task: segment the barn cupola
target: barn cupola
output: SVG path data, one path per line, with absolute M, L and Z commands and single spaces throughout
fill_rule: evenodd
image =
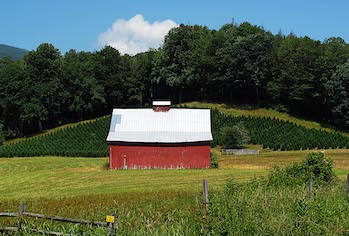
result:
M 165 112 L 169 111 L 171 103 L 171 101 L 165 100 L 159 100 L 157 101 L 153 101 L 153 110 L 156 112 Z

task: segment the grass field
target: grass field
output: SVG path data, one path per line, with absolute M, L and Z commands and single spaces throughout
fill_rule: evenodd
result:
M 202 179 L 209 179 L 209 186 L 210 198 L 215 198 L 216 194 L 222 191 L 228 179 L 234 178 L 238 183 L 247 183 L 252 179 L 267 175 L 271 165 L 285 165 L 302 160 L 309 151 L 272 152 L 267 150 L 262 150 L 261 154 L 252 156 L 219 156 L 219 169 L 139 170 L 105 170 L 107 158 L 38 157 L 30 158 L 0 158 L 0 212 L 16 212 L 20 203 L 27 203 L 27 211 L 31 212 L 102 221 L 106 215 L 115 212 L 119 215 L 117 233 L 124 235 L 155 235 L 169 234 L 174 235 L 199 235 L 203 232 L 205 223 L 201 220 L 203 214 L 201 201 Z M 334 170 L 344 184 L 346 176 L 349 171 L 349 150 L 343 149 L 336 150 L 324 150 L 325 154 L 334 160 Z M 282 203 L 286 210 L 292 207 L 306 195 L 301 187 L 296 190 L 284 190 L 280 195 L 284 200 L 292 193 L 292 203 Z M 65 225 L 61 226 L 34 222 L 37 228 L 43 226 L 63 232 L 72 233 L 82 229 Z M 262 189 L 258 189 L 259 194 L 263 194 L 263 199 L 257 197 L 252 201 L 261 201 L 262 206 L 254 205 L 250 202 L 245 203 L 256 209 L 267 210 L 263 202 L 270 194 Z M 282 225 L 288 225 L 289 220 L 285 218 L 279 226 L 268 222 L 268 230 L 273 229 L 277 233 L 282 233 Z M 0 220 L 0 225 L 15 225 L 15 220 Z M 91 235 L 100 235 L 101 231 L 90 230 Z M 241 195 L 246 202 L 250 195 Z M 267 229 L 257 229 L 252 232 L 263 232 Z M 279 194 L 277 190 L 269 190 L 274 194 Z M 254 214 L 252 209 L 245 209 L 251 212 L 250 218 Z M 279 209 L 281 215 L 277 217 L 283 217 L 283 209 Z M 273 208 L 265 214 L 272 214 Z M 272 202 L 279 202 L 273 197 Z M 341 225 L 334 230 L 345 227 Z M 217 148 L 213 152 L 220 153 Z M 328 199 L 336 199 L 331 195 Z M 238 232 L 244 232 L 242 228 Z M 333 229 L 327 232 L 333 233 Z
M 106 170 L 107 158 L 91 158 L 47 157 L 23 158 L 6 158 L 0 159 L 0 199 L 15 199 L 19 200 L 33 198 L 56 198 L 100 194 L 120 194 L 146 192 L 173 191 L 186 191 L 194 193 L 200 192 L 202 179 L 207 178 L 212 188 L 221 188 L 225 183 L 226 179 L 233 177 L 239 181 L 246 181 L 252 178 L 266 175 L 271 166 L 289 164 L 303 159 L 308 151 L 291 151 L 287 152 L 263 152 L 259 155 L 241 156 L 219 156 L 219 169 L 196 169 L 190 170 L 186 169 L 162 170 L 122 170 L 116 171 Z M 345 149 L 325 150 L 325 154 L 334 160 L 334 170 L 342 180 L 349 171 L 349 150 Z
M 254 234 L 287 235 L 288 229 L 297 231 L 299 235 L 311 235 L 324 234 L 330 235 L 341 234 L 348 235 L 349 214 L 343 215 L 342 210 L 349 210 L 349 203 L 346 193 L 345 184 L 346 176 L 349 172 L 349 149 L 333 149 L 321 150 L 334 162 L 334 170 L 341 182 L 331 187 L 317 190 L 318 197 L 313 201 L 308 200 L 306 186 L 275 188 L 267 188 L 252 180 L 267 176 L 273 165 L 288 165 L 304 159 L 309 150 L 295 151 L 272 151 L 268 149 L 261 149 L 261 145 L 249 145 L 248 148 L 260 149 L 260 155 L 240 156 L 221 156 L 219 147 L 211 149 L 218 155 L 219 169 L 134 170 L 106 170 L 107 158 L 58 157 L 54 156 L 22 158 L 0 158 L 0 212 L 17 212 L 20 203 L 26 203 L 29 212 L 103 221 L 106 214 L 116 212 L 118 216 L 118 235 L 202 235 L 205 231 L 205 222 L 202 218 L 203 213 L 201 201 L 202 179 L 208 179 L 210 196 L 212 203 L 212 225 L 211 232 L 218 232 L 222 229 L 236 227 L 238 235 Z M 218 108 L 228 114 L 273 117 L 310 128 L 331 130 L 315 122 L 302 120 L 275 111 L 263 109 L 227 109 L 227 106 L 201 103 L 190 103 L 189 106 Z M 240 185 L 235 198 L 225 201 L 221 194 L 227 185 L 227 180 L 232 178 Z M 66 231 L 70 226 L 56 226 L 49 223 L 45 226 L 63 232 L 74 233 L 78 229 L 74 226 L 72 231 Z M 0 218 L 0 226 L 15 225 L 15 220 L 4 220 Z M 237 211 L 228 208 L 223 204 L 229 204 L 234 199 Z M 233 216 L 235 223 L 225 224 L 224 217 Z M 92 231 L 88 235 L 101 235 L 100 231 Z M 45 224 L 33 223 L 40 227 Z

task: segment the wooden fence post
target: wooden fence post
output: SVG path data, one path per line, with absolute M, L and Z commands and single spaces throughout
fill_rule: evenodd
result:
M 207 219 L 208 209 L 209 200 L 208 197 L 208 181 L 209 180 L 205 179 L 203 181 L 203 201 L 205 218 Z
M 312 176 L 309 176 L 308 183 L 309 196 L 311 200 L 313 197 L 313 180 Z
M 204 215 L 203 217 L 205 221 L 204 226 L 204 235 L 207 235 L 208 227 L 208 206 L 209 202 L 208 195 L 208 181 L 209 180 L 205 179 L 203 181 L 203 199 L 204 211 Z
M 113 220 L 112 222 L 108 222 L 108 236 L 115 236 L 115 228 L 116 218 L 116 214 L 114 213 L 109 216 L 113 216 Z
M 20 232 L 22 228 L 23 217 L 23 213 L 24 213 L 26 209 L 26 205 L 24 204 L 20 204 L 20 206 L 18 218 L 18 231 Z

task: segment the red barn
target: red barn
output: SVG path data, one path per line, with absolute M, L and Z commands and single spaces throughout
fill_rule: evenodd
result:
M 114 109 L 112 115 L 110 130 L 107 139 L 109 155 L 109 168 L 113 169 L 176 168 L 208 168 L 210 165 L 210 141 L 212 140 L 210 110 L 208 109 L 182 109 L 174 108 L 170 109 L 170 101 L 153 101 L 154 107 L 145 109 Z

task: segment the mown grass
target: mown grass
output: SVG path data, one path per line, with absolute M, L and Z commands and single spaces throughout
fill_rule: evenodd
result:
M 286 165 L 301 160 L 309 151 L 305 150 L 301 151 L 273 152 L 265 151 L 258 155 L 236 156 L 231 155 L 219 156 L 219 169 L 206 169 L 138 170 L 122 170 L 116 171 L 106 170 L 105 165 L 108 158 L 46 157 L 22 158 L 0 158 L 0 199 L 11 199 L 46 198 L 56 198 L 102 194 L 116 194 L 167 191 L 188 191 L 194 193 L 201 191 L 201 181 L 205 178 L 209 179 L 211 187 L 220 188 L 225 184 L 225 180 L 233 176 L 239 182 L 247 181 L 254 177 L 265 176 L 273 165 Z M 334 171 L 343 180 L 349 172 L 349 149 L 330 149 L 323 152 L 334 160 Z M 212 151 L 219 154 L 218 147 Z
M 297 227 L 289 222 L 290 216 L 301 221 L 311 220 L 315 213 L 305 219 L 283 212 L 296 209 L 299 202 L 307 196 L 306 187 L 279 189 L 269 189 L 264 186 L 256 188 L 259 184 L 250 180 L 267 176 L 271 166 L 275 164 L 286 165 L 302 160 L 309 151 L 271 152 L 265 149 L 260 155 L 248 156 L 219 156 L 219 169 L 189 170 L 121 170 L 113 171 L 105 169 L 106 158 L 83 158 L 47 157 L 25 158 L 8 158 L 0 159 L 0 211 L 16 212 L 20 203 L 27 203 L 27 211 L 32 212 L 93 220 L 103 221 L 106 215 L 115 212 L 118 216 L 118 222 L 117 233 L 123 235 L 162 235 L 166 234 L 175 235 L 199 235 L 209 230 L 213 235 L 217 229 L 214 225 L 208 226 L 202 218 L 203 212 L 201 201 L 202 179 L 207 178 L 209 182 L 210 199 L 215 202 L 227 185 L 227 180 L 233 178 L 236 183 L 248 187 L 240 189 L 238 202 L 241 213 L 236 217 L 248 217 L 240 219 L 253 219 L 249 224 L 239 224 L 245 227 L 252 227 L 254 233 L 261 233 L 265 230 L 275 234 L 282 233 L 284 228 L 293 226 L 293 231 Z M 339 210 L 341 203 L 336 203 L 337 196 L 345 195 L 344 180 L 349 172 L 349 150 L 340 150 L 334 149 L 324 151 L 327 156 L 333 159 L 335 172 L 339 175 L 341 181 L 339 185 L 328 190 L 314 190 L 330 199 L 324 203 L 327 211 L 331 208 L 329 204 L 337 204 Z M 97 235 L 104 231 L 100 229 L 95 229 L 58 224 L 50 222 L 46 223 L 30 219 L 27 224 L 70 233 L 84 231 L 88 231 L 87 235 Z M 338 227 L 326 229 L 320 232 L 332 233 L 340 229 L 347 230 L 341 223 Z M 15 219 L 9 220 L 0 219 L 0 225 L 5 226 L 16 224 Z M 221 217 L 217 207 L 225 207 L 218 204 L 210 214 Z M 247 233 L 246 229 L 242 228 L 236 234 Z M 258 217 L 254 217 L 256 211 L 260 212 Z M 326 227 L 333 221 L 327 220 Z M 318 204 L 326 200 L 322 197 Z M 220 153 L 218 148 L 212 152 Z M 273 222 L 267 221 L 272 216 Z M 218 219 L 211 219 L 213 224 Z M 312 202 L 306 202 L 310 207 Z M 322 216 L 325 221 L 327 216 Z M 282 217 L 277 221 L 277 217 Z

